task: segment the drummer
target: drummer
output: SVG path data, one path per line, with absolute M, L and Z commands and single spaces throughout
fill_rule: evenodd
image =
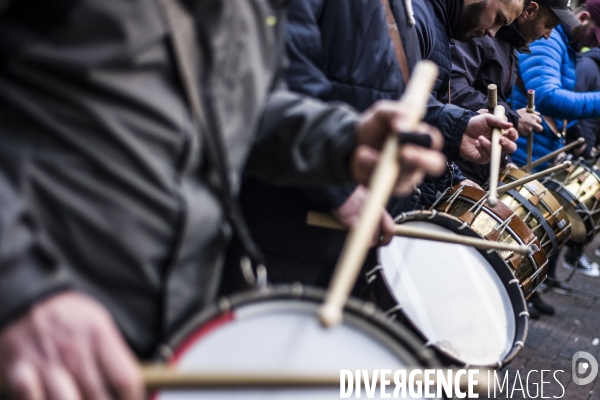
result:
M 234 213 L 238 181 L 252 145 L 256 146 L 248 162 L 248 171 L 282 184 L 365 182 L 378 157 L 378 145 L 403 122 L 407 111 L 392 102 L 381 103 L 361 116 L 345 106 L 324 104 L 280 89 L 276 90 L 282 56 L 274 44 L 279 43 L 284 9 L 274 10 L 270 0 L 249 0 L 244 2 L 218 1 L 184 2 L 195 9 L 187 11 L 178 2 L 137 0 L 35 2 L 36 8 L 19 1 L 0 1 L 0 275 L 0 379 L 15 400 L 141 399 L 144 391 L 135 357 L 150 358 L 158 346 L 201 308 L 215 299 L 224 251 L 233 221 L 241 238 L 241 222 Z M 424 125 L 420 132 L 432 135 L 433 150 L 403 145 L 399 190 L 409 190 L 425 175 L 443 171 L 442 138 L 436 130 Z M 195 22 L 202 35 L 202 46 L 193 46 L 196 29 L 185 21 Z M 208 56 L 194 73 L 194 51 Z M 198 94 L 197 77 L 202 75 L 205 89 Z M 258 120 L 265 122 L 257 133 Z
M 453 103 L 475 111 L 481 110 L 486 113 L 487 95 L 488 84 L 496 84 L 498 88 L 497 96 L 499 105 L 504 106 L 507 119 L 515 124 L 520 135 L 524 137 L 543 130 L 539 112 L 527 113 L 526 108 L 512 109 L 508 103 L 511 98 L 518 71 L 518 52 L 529 52 L 528 47 L 535 40 L 548 39 L 553 29 L 561 22 L 571 26 L 579 25 L 579 21 L 568 8 L 568 0 L 559 3 L 547 0 L 531 1 L 524 11 L 511 25 L 501 28 L 495 37 L 487 37 L 466 42 L 456 42 L 452 47 L 452 81 L 451 96 Z M 489 164 L 483 165 L 458 161 L 457 165 L 468 178 L 482 185 L 489 180 Z M 554 308 L 542 300 L 539 294 L 534 294 L 530 300 L 529 311 L 532 318 L 539 317 L 539 311 L 550 315 L 554 314 Z
M 588 0 L 585 4 L 578 7 L 574 12 L 581 25 L 572 27 L 563 23 L 555 29 L 548 40 L 541 40 L 530 44 L 531 54 L 523 54 L 519 55 L 520 69 L 523 85 L 516 85 L 514 95 L 514 107 L 525 107 L 526 101 L 524 89 L 534 89 L 536 93 L 536 109 L 544 115 L 542 124 L 544 129 L 541 133 L 534 135 L 533 158 L 535 159 L 556 149 L 563 144 L 563 136 L 555 134 L 563 130 L 565 120 L 570 125 L 579 119 L 600 118 L 600 91 L 590 92 L 575 92 L 576 68 L 576 55 L 583 46 L 596 47 L 600 41 L 600 0 Z M 568 248 L 565 254 L 563 265 L 573 268 L 578 263 L 578 271 L 592 277 L 600 277 L 600 267 L 586 256 L 581 248 Z M 556 279 L 556 255 L 550 260 L 548 284 L 557 292 L 568 293 L 571 289 Z M 526 163 L 526 140 L 521 137 L 518 141 L 519 149 L 513 154 L 513 160 L 520 165 Z M 595 138 L 588 138 L 582 147 L 575 151 L 576 155 L 589 156 L 592 148 L 595 144 Z
M 436 39 L 433 26 L 428 26 L 423 31 L 416 28 L 412 13 L 428 14 L 423 3 L 397 0 L 383 2 L 394 13 L 388 20 L 396 22 L 397 29 L 390 37 L 385 8 L 380 1 L 344 0 L 322 0 L 312 1 L 292 0 L 290 7 L 287 48 L 291 63 L 285 79 L 292 90 L 323 100 L 343 101 L 360 110 L 365 110 L 377 100 L 399 98 L 405 87 L 405 77 L 421 57 L 420 43 L 425 42 L 432 52 Z M 256 179 L 247 179 L 242 186 L 241 199 L 244 212 L 252 232 L 267 255 L 269 275 L 275 281 L 297 281 L 323 286 L 327 285 L 343 244 L 345 233 L 305 226 L 307 211 L 330 212 L 343 226 L 352 227 L 366 195 L 366 189 L 360 186 L 334 187 L 323 189 L 291 187 L 279 188 Z M 433 100 L 425 120 L 440 128 L 446 140 L 445 154 L 450 161 L 464 157 L 476 162 L 489 161 L 489 141 L 479 136 L 490 138 L 492 127 L 509 128 L 513 126 L 491 115 L 482 116 L 470 111 Z M 402 202 L 391 202 L 381 222 L 381 240 L 374 238 L 373 244 L 381 245 L 390 241 L 393 228 L 392 217 L 402 209 Z M 492 6 L 483 8 L 484 24 L 460 32 L 465 37 L 473 35 L 475 30 L 497 29 L 495 16 L 498 11 Z M 444 9 L 452 7 L 453 27 L 459 25 L 462 13 L 473 1 L 440 1 Z M 502 140 L 504 152 L 512 152 L 517 134 L 514 129 L 509 129 Z M 500 5 L 501 11 L 510 16 L 511 7 L 522 8 L 522 1 L 501 1 L 493 3 Z M 422 206 L 430 205 L 436 200 L 433 193 L 424 194 L 420 202 Z M 403 52 L 394 51 L 395 33 L 399 33 Z M 442 186 L 451 185 L 452 177 L 441 177 Z M 225 284 L 225 292 L 237 287 L 231 280 Z M 233 262 L 230 269 L 235 277 L 237 265 Z M 376 262 L 372 253 L 370 263 Z

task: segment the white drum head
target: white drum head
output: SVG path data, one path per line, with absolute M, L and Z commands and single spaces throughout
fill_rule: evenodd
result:
M 402 311 L 429 342 L 453 357 L 469 365 L 483 366 L 494 365 L 503 360 L 512 350 L 516 335 L 515 313 L 507 289 L 494 269 L 478 250 L 467 246 L 409 238 L 395 237 L 390 245 L 380 249 L 380 259 L 386 281 L 401 307 Z M 420 221 L 409 221 L 401 225 L 456 235 L 452 231 L 433 223 Z
M 326 329 L 321 326 L 316 316 L 319 303 L 297 300 L 275 300 L 265 302 L 251 303 L 238 307 L 232 312 L 221 316 L 191 335 L 178 350 L 173 365 L 179 370 L 221 372 L 229 373 L 242 372 L 265 373 L 338 373 L 341 369 L 358 370 L 388 369 L 395 370 L 414 366 L 415 359 L 407 352 L 407 360 L 398 354 L 399 343 L 355 315 L 345 315 L 343 324 L 337 328 Z M 334 388 L 225 390 L 179 391 L 163 391 L 156 396 L 157 400 L 210 399 L 340 399 L 340 386 Z M 367 397 L 363 383 L 361 397 Z M 375 392 L 375 398 L 380 398 L 379 386 Z M 387 392 L 392 394 L 394 386 L 390 386 Z

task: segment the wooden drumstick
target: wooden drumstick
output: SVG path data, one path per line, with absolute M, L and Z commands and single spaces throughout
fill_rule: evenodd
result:
M 339 388 L 344 377 L 340 374 L 339 370 L 331 373 L 279 373 L 235 372 L 219 373 L 203 371 L 178 371 L 163 364 L 152 364 L 148 365 L 141 365 L 142 378 L 147 391 L 167 390 L 218 389 L 236 389 L 301 388 L 326 387 Z M 480 372 L 472 374 L 475 381 L 474 390 L 480 393 L 485 393 L 489 387 L 489 370 L 485 368 L 476 368 Z M 459 382 L 460 388 L 465 391 L 469 388 L 467 374 L 463 374 Z M 423 369 L 406 368 L 405 376 L 409 376 L 412 371 L 419 371 L 422 378 Z M 454 379 L 458 370 L 443 368 L 444 373 L 451 372 Z M 7 392 L 0 379 L 0 394 Z M 382 381 L 380 376 L 375 382 L 380 385 Z M 385 383 L 389 386 L 389 379 Z M 434 385 L 439 384 L 434 380 Z
M 524 255 L 530 255 L 534 252 L 529 246 L 523 245 L 515 245 L 492 241 L 476 238 L 442 232 L 436 232 L 418 228 L 397 224 L 395 227 L 395 235 L 398 236 L 426 240 L 449 243 L 469 246 L 484 250 L 510 251 Z M 324 228 L 333 229 L 344 230 L 347 228 L 331 215 L 313 211 L 309 211 L 307 215 L 307 225 Z
M 369 191 L 355 227 L 350 231 L 335 269 L 329 288 L 325 297 L 325 302 L 318 312 L 322 325 L 329 327 L 337 325 L 342 321 L 342 310 L 354 285 L 369 248 L 371 241 L 379 223 L 384 208 L 392 192 L 400 171 L 400 166 L 398 156 L 398 141 L 395 135 L 390 135 L 386 141 L 380 155 L 380 159 L 370 180 Z M 437 75 L 437 67 L 433 62 L 423 61 L 416 65 L 405 92 L 398 106 L 410 110 L 406 115 L 406 123 L 402 130 L 408 132 L 416 130 L 426 110 L 426 106 Z
M 524 184 L 550 174 L 561 169 L 565 169 L 570 167 L 573 163 L 570 161 L 566 161 L 558 165 L 539 172 L 511 182 L 501 186 L 497 190 L 499 195 L 506 193 L 506 192 Z
M 528 137 L 527 142 L 527 165 L 525 170 L 527 173 L 531 173 L 531 169 L 533 146 L 533 136 L 534 132 L 532 131 Z M 531 88 L 527 93 L 527 102 L 526 113 L 535 113 L 535 91 Z
M 169 389 L 197 389 L 264 388 L 300 388 L 323 387 L 339 388 L 344 377 L 337 371 L 330 373 L 309 374 L 287 373 L 240 373 L 188 372 L 182 372 L 160 365 L 144 367 L 142 371 L 146 387 L 149 391 Z M 485 368 L 478 368 L 479 373 L 474 373 L 473 377 L 477 382 L 473 389 L 480 393 L 485 393 L 489 388 L 488 374 L 489 370 Z M 466 373 L 459 382 L 460 388 L 466 391 L 469 385 Z M 421 371 L 420 375 L 422 379 L 422 370 L 413 368 L 407 368 L 405 377 L 409 377 L 412 371 Z M 446 375 L 450 370 L 454 379 L 458 370 L 443 368 Z M 378 375 L 375 383 L 379 386 L 383 380 Z M 438 384 L 434 378 L 434 387 Z
M 564 152 L 581 145 L 586 142 L 584 138 L 579 138 L 579 139 L 556 150 L 544 156 L 533 162 L 532 161 L 531 167 L 532 169 L 545 162 L 552 160 L 562 152 Z M 519 169 L 524 170 L 525 167 L 522 167 Z
M 489 192 L 488 203 L 491 207 L 497 206 L 498 196 L 497 192 L 502 150 L 500 144 L 500 140 L 502 136 L 502 131 L 498 128 L 494 128 L 492 132 L 491 149 L 490 174 Z M 503 106 L 495 106 L 494 115 L 501 118 L 505 117 L 505 110 Z
M 498 105 L 497 100 L 497 85 L 493 84 L 489 84 L 487 88 L 488 99 L 487 104 L 487 108 L 490 113 L 494 113 L 496 106 Z

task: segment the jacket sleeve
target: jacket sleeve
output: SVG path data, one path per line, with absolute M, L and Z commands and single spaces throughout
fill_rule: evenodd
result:
M 452 103 L 467 109 L 474 111 L 487 108 L 487 93 L 483 93 L 475 88 L 475 84 L 479 78 L 479 74 L 481 69 L 485 64 L 486 41 L 492 39 L 487 37 L 482 39 L 475 39 L 464 42 L 457 42 L 451 47 L 452 55 L 452 83 L 451 87 L 452 95 Z M 497 103 L 505 108 L 505 114 L 509 121 L 516 127 L 518 124 L 518 114 L 506 103 L 501 100 Z M 485 82 L 480 82 L 479 87 L 485 87 Z
M 454 105 L 444 104 L 439 101 L 431 94 L 424 122 L 436 126 L 441 132 L 444 138 L 444 146 L 443 151 L 449 162 L 461 160 L 460 151 L 460 145 L 462 141 L 462 137 L 470 119 L 477 114 L 475 112 L 458 107 Z
M 33 304 L 41 299 L 59 291 L 68 289 L 70 285 L 65 268 L 59 264 L 58 259 L 52 255 L 50 248 L 36 228 L 24 205 L 7 180 L 0 176 L 0 327 L 4 326 L 28 310 Z
M 536 110 L 543 114 L 559 119 L 567 119 L 596 118 L 600 117 L 600 91 L 579 93 L 563 88 L 561 78 L 562 64 L 562 54 L 566 49 L 559 32 L 555 29 L 548 40 L 540 40 L 533 42 L 530 46 L 531 54 L 520 54 L 519 58 L 521 75 L 526 89 L 536 89 Z
M 323 71 L 325 60 L 322 43 L 321 28 L 318 21 L 318 17 L 321 13 L 324 5 L 324 0 L 313 0 L 303 1 L 295 0 L 290 3 L 287 16 L 286 39 L 286 47 L 289 64 L 285 74 L 285 80 L 290 90 L 318 99 L 325 101 L 331 97 L 332 84 Z M 350 195 L 356 187 L 325 186 L 327 187 L 303 187 L 299 189 L 308 200 L 321 209 L 333 210 L 338 208 Z
M 265 106 L 255 142 L 246 166 L 247 173 L 273 184 L 286 185 L 314 185 L 351 183 L 349 173 L 349 160 L 356 146 L 356 125 L 358 121 L 358 114 L 347 106 L 342 104 L 328 104 L 291 92 L 281 85 L 269 97 Z

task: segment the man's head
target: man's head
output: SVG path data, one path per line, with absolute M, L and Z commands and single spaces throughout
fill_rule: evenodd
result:
M 541 4 L 544 0 L 540 0 L 540 2 L 533 1 L 529 4 L 524 12 L 516 19 L 514 23 L 528 44 L 536 40 L 543 38 L 548 39 L 554 27 L 556 27 L 561 21 L 558 15 L 549 7 Z M 575 16 L 571 17 L 576 21 Z
M 572 28 L 573 35 L 576 41 L 581 45 L 589 47 L 596 47 L 600 42 L 600 28 L 597 27 L 600 25 L 600 0 L 588 0 L 587 3 L 577 8 L 574 13 L 576 17 L 579 21 L 580 25 Z
M 487 35 L 493 37 L 502 26 L 510 24 L 514 20 L 520 15 L 531 0 L 464 0 L 460 31 L 459 31 L 455 38 L 460 41 L 466 41 L 475 38 Z

